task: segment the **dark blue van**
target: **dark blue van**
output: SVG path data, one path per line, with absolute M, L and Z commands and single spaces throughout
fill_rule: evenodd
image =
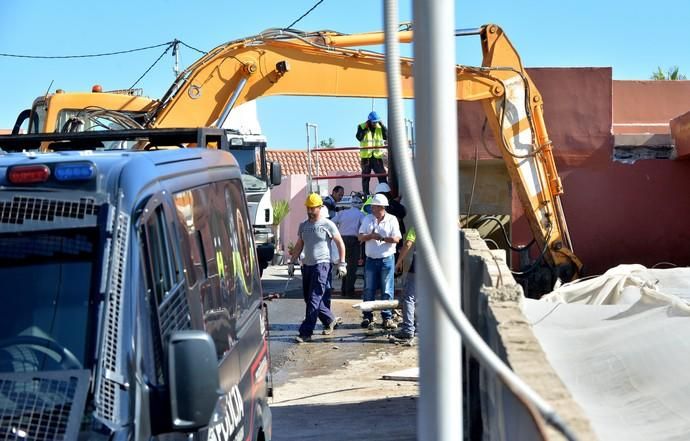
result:
M 226 138 L 221 129 L 168 129 L 139 131 L 114 131 L 0 137 L 0 336 L 0 440 L 271 440 L 271 415 L 267 400 L 270 379 L 267 334 L 257 260 L 240 172 L 232 155 L 220 149 Z M 183 148 L 190 145 L 219 148 Z M 52 153 L 39 153 L 39 147 Z

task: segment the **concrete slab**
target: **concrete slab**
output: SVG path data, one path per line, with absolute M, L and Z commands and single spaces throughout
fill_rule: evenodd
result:
M 393 372 L 386 374 L 384 374 L 382 378 L 385 380 L 400 381 L 419 381 L 419 367 L 413 367 Z

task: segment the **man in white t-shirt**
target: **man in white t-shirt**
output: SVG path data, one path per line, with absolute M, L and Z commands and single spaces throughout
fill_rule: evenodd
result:
M 394 294 L 394 280 L 396 244 L 402 239 L 397 218 L 386 212 L 386 208 L 389 204 L 387 198 L 382 194 L 376 194 L 371 201 L 372 213 L 364 218 L 359 229 L 359 241 L 365 243 L 366 262 L 365 267 L 365 285 L 363 295 L 363 301 L 375 301 L 376 290 L 380 287 L 382 300 L 393 300 Z M 397 325 L 392 319 L 392 310 L 381 310 L 382 324 L 383 329 L 396 329 Z M 373 312 L 364 312 L 361 327 L 370 329 L 374 329 Z

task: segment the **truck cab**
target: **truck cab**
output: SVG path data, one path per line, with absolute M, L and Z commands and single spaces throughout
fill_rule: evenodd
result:
M 67 93 L 60 89 L 54 93 L 37 97 L 34 101 L 31 108 L 23 111 L 19 114 L 12 131 L 13 136 L 22 133 L 42 133 L 121 129 L 134 128 L 144 125 L 147 112 L 153 108 L 155 102 L 149 98 L 142 96 L 142 91 L 138 89 L 106 92 L 101 92 L 101 86 L 95 85 L 90 92 L 71 92 Z
M 0 383 L 3 387 L 0 403 L 0 434 L 13 439 L 174 440 L 271 440 L 271 414 L 268 402 L 270 375 L 266 323 L 257 258 L 239 165 L 227 151 L 225 131 L 205 129 L 161 129 L 8 136 L 0 136 L 0 249 L 0 298 L 5 306 L 0 316 Z M 108 150 L 103 147 L 117 140 L 146 145 L 142 150 Z M 192 142 L 201 147 L 214 143 L 221 149 L 179 148 Z M 52 153 L 39 153 L 39 145 L 50 142 Z
M 275 247 L 275 240 L 273 230 L 273 209 L 271 197 L 271 188 L 280 184 L 282 179 L 280 164 L 267 161 L 266 151 L 267 147 L 267 138 L 262 132 L 258 116 L 256 102 L 252 101 L 233 108 L 221 126 L 226 132 L 228 140 L 229 150 L 238 161 L 242 174 L 242 179 L 247 199 L 261 270 L 265 269 L 273 258 Z
M 231 130 L 227 130 L 229 149 L 238 162 L 242 176 L 242 181 L 247 199 L 247 203 L 257 249 L 261 271 L 266 268 L 273 257 L 275 249 L 275 239 L 272 227 L 273 223 L 273 209 L 271 197 L 271 187 L 280 184 L 282 178 L 280 164 L 267 161 L 266 156 L 267 141 L 263 135 L 241 135 Z

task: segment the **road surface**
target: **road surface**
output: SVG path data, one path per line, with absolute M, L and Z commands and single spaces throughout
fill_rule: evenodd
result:
M 416 407 L 418 395 L 418 384 L 415 377 L 405 370 L 417 368 L 417 347 L 391 343 L 386 332 L 380 328 L 370 331 L 360 328 L 361 315 L 351 307 L 360 300 L 334 296 L 332 308 L 337 316 L 343 317 L 344 323 L 331 336 L 320 335 L 321 327 L 319 324 L 311 343 L 297 344 L 294 340 L 305 311 L 299 275 L 287 284 L 286 266 L 268 267 L 263 276 L 264 294 L 279 293 L 285 295 L 279 299 L 268 302 L 271 334 L 269 340 L 274 382 L 274 397 L 271 404 L 273 415 L 273 441 L 300 440 L 360 440 L 370 438 L 381 440 L 416 440 Z M 395 380 L 383 379 L 393 373 Z

